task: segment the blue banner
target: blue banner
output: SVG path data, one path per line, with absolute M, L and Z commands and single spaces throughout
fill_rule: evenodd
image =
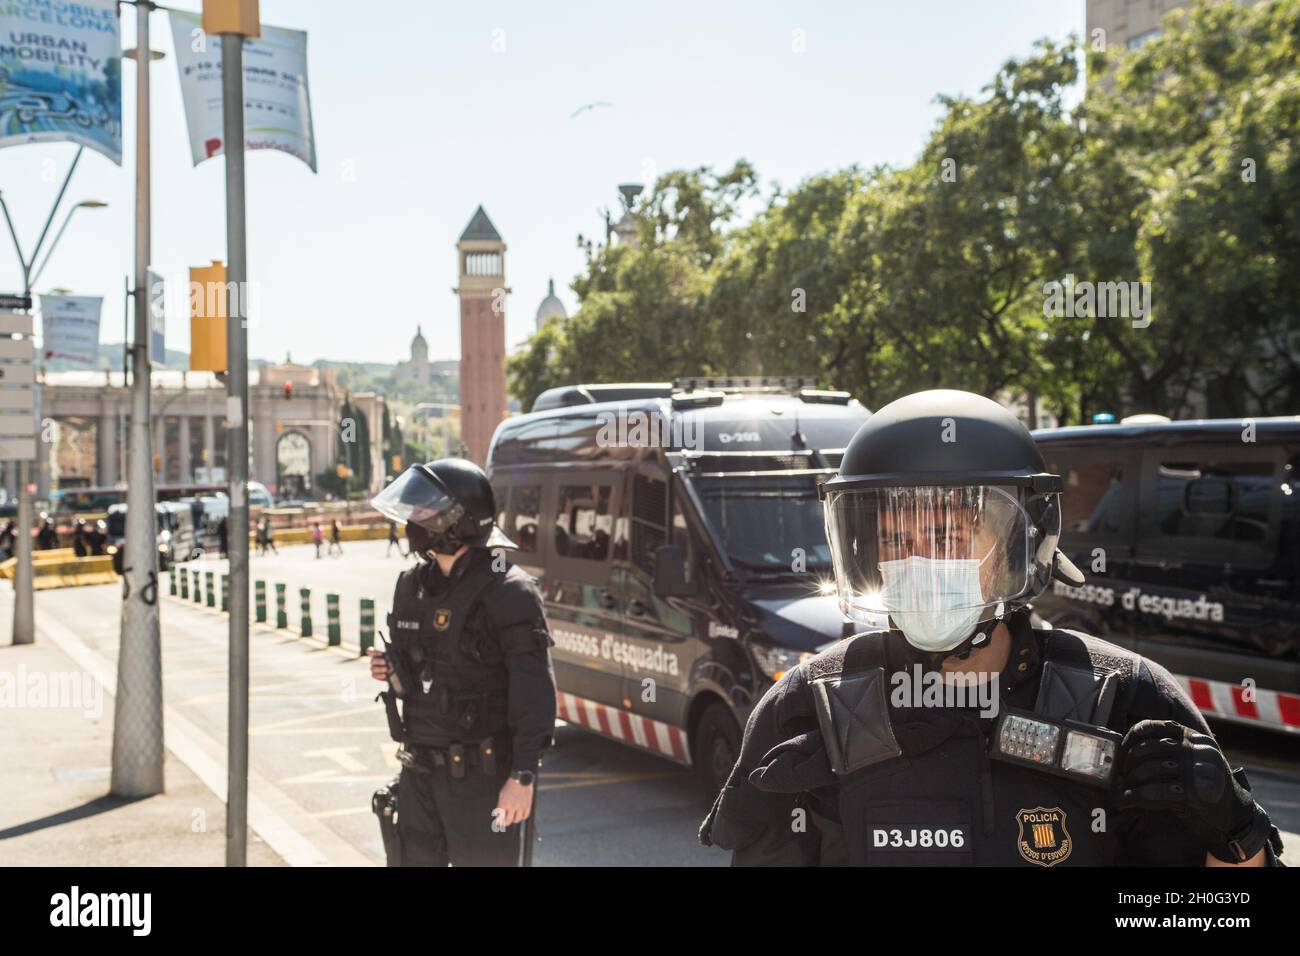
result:
M 68 141 L 99 151 L 120 166 L 122 159 L 121 124 L 121 42 L 116 0 L 0 0 L 0 147 L 37 142 Z

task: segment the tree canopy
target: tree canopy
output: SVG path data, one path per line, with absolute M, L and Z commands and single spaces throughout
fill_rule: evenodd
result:
M 1296 413 L 1300 389 L 1300 70 L 1300 0 L 1247 5 L 1207 2 L 1168 13 L 1162 34 L 1135 51 L 1097 49 L 1090 43 L 1040 41 L 1026 57 L 1007 62 L 977 97 L 940 97 L 943 113 L 914 163 L 907 167 L 833 170 L 762 198 L 757 171 L 743 159 L 724 172 L 701 168 L 665 173 L 637 206 L 638 241 L 599 248 L 573 284 L 581 305 L 572 316 L 552 318 L 508 364 L 511 391 L 526 409 L 543 388 L 575 382 L 664 380 L 687 375 L 814 374 L 875 407 L 916 389 L 944 386 L 993 395 L 1032 395 L 1064 422 L 1086 421 L 1096 411 L 1184 414 L 1199 407 L 1221 415 Z M 1091 287 L 1079 309 L 1049 309 L 1052 285 L 1070 295 Z M 1107 287 L 1123 287 L 1127 312 L 1106 309 Z M 1087 95 L 1077 96 L 1086 63 Z

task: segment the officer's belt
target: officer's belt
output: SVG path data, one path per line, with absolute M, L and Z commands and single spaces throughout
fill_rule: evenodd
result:
M 430 773 L 445 767 L 453 777 L 462 777 L 467 767 L 480 767 L 488 776 L 495 775 L 499 756 L 494 738 L 489 737 L 476 744 L 452 744 L 445 748 L 406 743 L 398 750 L 397 757 L 402 765 L 418 773 Z

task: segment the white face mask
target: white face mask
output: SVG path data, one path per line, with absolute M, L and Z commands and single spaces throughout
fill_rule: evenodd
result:
M 984 606 L 980 577 L 981 559 L 935 559 L 919 556 L 903 559 L 879 562 L 883 581 L 881 600 L 895 624 L 911 645 L 924 652 L 942 652 L 954 649 L 971 635 L 980 619 Z M 922 604 L 929 605 L 929 610 L 892 610 L 896 607 L 916 608 Z

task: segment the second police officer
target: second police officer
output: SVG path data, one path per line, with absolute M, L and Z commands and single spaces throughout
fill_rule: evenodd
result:
M 505 561 L 505 551 L 516 547 L 495 524 L 495 499 L 487 475 L 472 462 L 452 458 L 410 467 L 372 501 L 387 518 L 405 525 L 411 551 L 422 559 L 398 577 L 389 623 L 390 643 L 386 653 L 371 651 L 372 676 L 391 685 L 383 694 L 392 736 L 401 743 L 395 828 L 376 801 L 390 866 L 517 866 L 524 826 L 533 811 L 540 754 L 550 742 L 556 714 L 556 696 L 549 637 L 541 597 L 530 575 Z
M 991 400 L 966 392 L 939 390 L 910 395 L 882 408 L 864 424 L 846 449 L 839 473 L 821 489 L 840 608 L 866 630 L 791 668 L 760 700 L 747 723 L 739 759 L 701 829 L 701 842 L 731 850 L 736 865 L 1158 865 L 1275 864 L 1281 848 L 1277 831 L 1253 798 L 1243 772 L 1231 768 L 1199 712 L 1165 668 L 1133 652 L 1078 632 L 1035 626 L 1029 602 L 1054 581 L 1079 587 L 1084 577 L 1059 550 L 1062 479 L 1048 472 L 1032 438 L 1016 418 Z

